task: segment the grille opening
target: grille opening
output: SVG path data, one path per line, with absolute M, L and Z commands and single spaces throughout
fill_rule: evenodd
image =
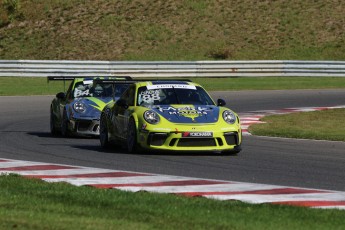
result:
M 80 131 L 87 131 L 89 128 L 91 122 L 89 121 L 79 121 L 77 125 L 78 128 L 76 128 Z
M 167 134 L 165 133 L 150 133 L 149 136 L 148 141 L 148 145 L 152 145 L 159 146 L 163 145 L 167 137 Z
M 169 146 L 174 146 L 176 144 L 177 140 L 177 138 L 174 138 L 170 141 Z
M 98 130 L 99 126 L 97 123 L 93 128 L 93 131 L 96 132 Z
M 238 137 L 237 133 L 233 132 L 229 133 L 224 133 L 224 136 L 227 143 L 227 145 L 238 145 Z
M 217 141 L 219 146 L 223 146 L 224 145 L 222 139 L 220 138 L 216 138 Z
M 190 147 L 207 146 L 216 146 L 216 142 L 214 138 L 182 138 L 178 140 L 177 146 L 182 147 Z

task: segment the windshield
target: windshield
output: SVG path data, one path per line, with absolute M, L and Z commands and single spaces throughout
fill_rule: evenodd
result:
M 73 94 L 74 98 L 85 97 L 112 97 L 113 95 L 113 85 L 111 84 L 97 84 L 93 85 L 92 81 L 82 81 L 84 82 L 79 82 L 75 84 L 74 92 Z M 122 94 L 128 87 L 129 84 L 120 84 L 115 86 L 115 98 L 119 98 Z
M 131 84 L 115 84 L 115 100 L 119 99 L 126 90 Z
M 194 86 L 187 88 L 180 88 L 174 87 L 168 88 L 164 88 L 164 86 L 149 89 L 145 86 L 138 89 L 138 96 L 137 105 L 142 105 L 146 106 L 153 105 L 181 104 L 205 105 L 214 105 L 214 103 L 205 90 L 200 87 L 194 87 Z

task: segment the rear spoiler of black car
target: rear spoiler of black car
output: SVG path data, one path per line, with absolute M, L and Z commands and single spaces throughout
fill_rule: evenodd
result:
M 110 79 L 95 79 L 92 81 L 96 84 L 131 84 L 131 83 L 147 81 L 154 82 L 178 82 L 183 81 L 192 82 L 191 80 L 187 79 L 158 79 L 144 79 L 146 78 L 135 79 L 128 77 L 130 78 L 120 79 L 122 78 Z
M 93 82 L 95 84 L 129 84 L 137 82 L 138 81 L 133 80 L 121 79 L 94 79 Z
M 133 79 L 129 76 L 104 76 L 106 77 L 98 76 L 48 76 L 47 79 L 48 84 L 50 80 L 51 81 L 64 81 L 64 91 L 66 87 L 65 82 L 70 80 L 74 80 L 76 78 L 80 78 L 96 80 L 101 80 L 100 78 L 104 78 L 102 80 L 106 80 L 123 81 L 129 81 Z
M 143 81 L 182 81 L 193 82 L 191 81 L 193 80 L 180 78 L 174 79 L 169 78 L 167 79 L 146 78 L 139 78 L 133 79 L 132 77 L 128 76 L 104 76 L 106 77 L 98 76 L 47 76 L 47 81 L 67 80 L 73 80 L 76 78 L 80 78 L 93 79 L 98 81 L 107 80 L 111 81 L 112 80 L 118 81 L 119 80 L 123 80 L 136 82 Z M 112 82 L 107 82 L 110 83 Z
M 64 80 L 64 81 L 69 80 L 74 80 L 76 78 L 81 78 L 99 80 L 96 78 L 101 78 L 109 80 L 131 80 L 133 79 L 129 76 L 108 76 L 104 77 L 100 76 L 48 76 L 47 79 L 47 81 L 51 81 Z

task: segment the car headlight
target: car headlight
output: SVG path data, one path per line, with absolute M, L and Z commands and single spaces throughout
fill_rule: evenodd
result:
M 225 110 L 223 113 L 223 118 L 226 122 L 230 124 L 234 124 L 236 121 L 236 117 L 234 113 L 229 110 Z
M 76 112 L 80 113 L 84 113 L 86 110 L 86 106 L 85 104 L 80 102 L 76 102 L 73 107 Z
M 144 117 L 145 121 L 146 121 L 151 124 L 155 124 L 159 123 L 160 119 L 158 114 L 155 112 L 151 110 L 148 110 L 144 112 Z

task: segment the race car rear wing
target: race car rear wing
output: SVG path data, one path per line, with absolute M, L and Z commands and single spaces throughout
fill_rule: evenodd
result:
M 76 78 L 95 79 L 100 78 L 110 80 L 131 80 L 133 79 L 129 76 L 108 76 L 104 77 L 100 76 L 48 76 L 47 79 L 48 83 L 50 81 L 64 80 L 64 81 L 69 80 L 73 80 Z
M 89 80 L 106 80 L 123 81 L 129 81 L 133 79 L 129 76 L 108 76 L 104 77 L 100 76 L 48 76 L 47 79 L 48 84 L 50 80 L 51 81 L 64 81 L 64 90 L 66 90 L 66 86 L 65 82 L 71 80 L 73 80 L 77 78 L 83 78 Z
M 164 80 L 158 79 L 146 79 L 142 78 L 138 79 L 134 79 L 130 77 L 123 79 L 119 78 L 113 79 L 94 79 L 93 82 L 95 84 L 112 84 L 116 85 L 121 84 L 130 84 L 138 82 L 148 81 L 155 82 L 157 81 L 162 82 L 170 82 L 183 81 L 192 82 L 191 80 L 187 79 L 162 79 Z

